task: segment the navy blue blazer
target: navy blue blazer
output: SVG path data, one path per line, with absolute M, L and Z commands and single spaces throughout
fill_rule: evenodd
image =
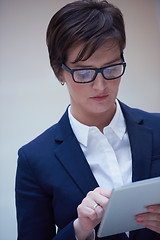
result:
M 94 189 L 99 185 L 94 177 L 83 153 L 70 125 L 67 110 L 58 123 L 54 125 L 34 140 L 20 149 L 18 163 L 16 179 L 16 199 L 18 230 L 18 240 L 49 240 L 53 239 L 58 240 L 75 240 L 73 222 L 77 217 L 77 207 L 88 192 Z M 130 108 L 122 103 L 120 103 L 126 122 L 131 148 L 133 164 L 133 181 L 135 181 L 160 176 L 160 114 L 152 114 L 139 110 Z M 141 240 L 156 240 L 160 239 L 160 235 L 147 229 L 130 232 L 130 239 Z M 127 239 L 126 235 L 123 233 L 101 239 L 112 240 L 118 240 Z M 58 233 L 55 232 L 58 227 Z

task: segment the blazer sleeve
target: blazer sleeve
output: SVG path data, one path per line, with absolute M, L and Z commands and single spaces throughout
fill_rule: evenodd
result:
M 52 198 L 38 183 L 26 158 L 22 151 L 20 151 L 19 154 L 17 170 L 16 177 L 16 187 L 15 185 L 16 192 L 16 206 L 17 212 L 18 234 L 18 240 L 29 240 L 33 239 L 44 240 L 66 240 L 70 239 L 71 240 L 75 240 L 75 234 L 73 226 L 73 222 L 70 223 L 60 231 L 56 234 L 56 227 L 54 221 L 53 212 L 54 210 L 52 206 Z

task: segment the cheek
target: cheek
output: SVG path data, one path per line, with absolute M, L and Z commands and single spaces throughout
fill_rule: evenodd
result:
M 78 97 L 80 95 L 81 96 L 82 95 L 84 91 L 83 92 L 83 87 L 81 86 L 79 86 L 79 84 L 72 81 L 71 83 L 71 81 L 67 81 L 66 83 L 67 85 L 68 91 L 70 95 L 71 96 Z
M 65 83 L 66 83 L 69 94 L 71 95 L 77 91 L 77 84 L 73 81 L 72 77 L 69 73 L 65 72 L 63 72 L 63 74 L 62 78 Z
M 117 79 L 113 82 L 112 83 L 111 87 L 112 91 L 117 92 L 119 88 L 120 83 L 120 79 Z
M 66 81 L 66 84 L 69 92 L 76 92 L 78 88 L 76 83 L 74 82 L 72 81 L 74 80 L 69 79 L 71 80 Z

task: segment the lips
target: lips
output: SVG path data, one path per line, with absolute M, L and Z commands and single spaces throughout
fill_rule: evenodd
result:
M 98 95 L 90 98 L 94 100 L 97 101 L 104 101 L 107 97 L 109 95 Z

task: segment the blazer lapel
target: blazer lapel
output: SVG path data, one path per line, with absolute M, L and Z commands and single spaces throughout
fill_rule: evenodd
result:
M 58 124 L 58 128 L 56 140 L 59 143 L 55 153 L 56 153 L 57 158 L 68 173 L 68 174 L 73 180 L 84 196 L 88 193 L 88 191 L 94 190 L 98 185 L 98 184 L 92 172 L 88 163 L 74 134 L 70 125 L 68 117 L 68 113 L 66 110 L 66 112 Z
M 132 157 L 132 180 L 133 182 L 149 178 L 150 176 L 150 169 L 152 153 L 152 130 L 144 126 L 144 118 L 141 116 L 144 114 L 139 114 L 135 111 L 132 109 L 121 103 L 120 102 L 122 109 L 125 118 L 129 137 L 131 147 Z M 130 237 L 129 239 L 133 240 L 137 231 L 131 231 L 130 233 Z
M 132 178 L 133 182 L 136 181 L 145 179 L 149 178 L 152 150 L 151 145 L 152 147 L 152 138 L 151 131 L 148 129 L 144 127 L 139 125 L 133 124 L 132 126 L 128 127 L 128 130 L 130 138 L 131 148 L 133 161 L 132 164 L 133 164 L 132 169 Z M 133 132 L 135 136 L 132 135 Z
M 138 114 L 137 110 L 135 111 L 132 109 L 121 103 L 120 102 L 122 109 L 125 118 L 129 137 L 131 147 L 132 157 L 132 178 L 133 182 L 136 181 L 145 179 L 149 178 L 150 174 L 150 170 L 152 151 L 152 130 L 144 126 L 144 119 L 142 116 L 142 114 Z

